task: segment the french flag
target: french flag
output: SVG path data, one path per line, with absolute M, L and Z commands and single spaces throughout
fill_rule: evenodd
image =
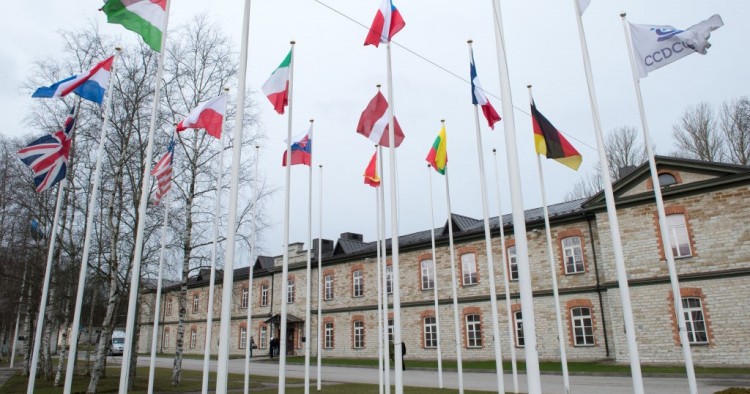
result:
M 63 97 L 72 92 L 84 99 L 102 104 L 109 80 L 114 59 L 114 55 L 96 65 L 87 72 L 69 77 L 50 86 L 38 88 L 31 97 L 40 98 Z
M 496 111 L 486 96 L 485 92 L 482 88 L 478 77 L 473 55 L 473 51 L 472 49 L 471 54 L 470 72 L 471 78 L 472 104 L 480 106 L 483 114 L 487 120 L 488 124 L 491 129 L 494 129 L 494 124 L 501 120 L 501 118 Z
M 301 164 L 311 166 L 312 152 L 312 139 L 310 138 L 311 130 L 301 135 L 294 136 L 291 145 L 291 165 L 296 165 Z M 287 152 L 285 151 L 283 156 L 282 163 L 283 167 L 287 165 Z
M 365 41 L 364 45 L 373 45 L 377 48 L 380 43 L 388 43 L 396 33 L 397 33 L 406 25 L 400 13 L 390 0 L 383 0 L 373 22 Z
M 218 139 L 221 138 L 222 127 L 227 104 L 227 95 L 222 95 L 207 101 L 200 104 L 194 109 L 190 113 L 185 119 L 178 124 L 176 130 L 180 132 L 190 128 L 197 129 L 201 128 L 205 129 L 208 134 Z

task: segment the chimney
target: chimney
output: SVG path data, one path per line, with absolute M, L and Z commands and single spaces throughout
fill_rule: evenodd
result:
M 630 165 L 632 166 L 627 166 L 623 167 L 618 170 L 618 180 L 623 178 L 629 175 L 634 171 L 638 168 L 638 167 Z
M 332 240 L 324 239 L 322 241 L 322 255 L 328 255 L 333 251 L 334 247 L 334 243 Z M 314 239 L 312 245 L 312 250 L 313 258 L 317 259 L 318 251 L 319 239 Z
M 354 233 L 348 232 L 344 232 L 346 233 L 341 233 L 340 238 L 340 239 L 347 240 L 351 240 L 356 241 L 363 242 L 363 235 L 361 234 Z

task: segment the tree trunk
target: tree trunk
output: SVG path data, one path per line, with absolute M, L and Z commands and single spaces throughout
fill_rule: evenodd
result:
M 24 335 L 25 339 L 23 348 L 24 352 L 24 368 L 21 376 L 28 377 L 30 372 L 30 368 L 32 345 L 33 338 L 31 336 L 33 329 L 33 321 L 32 317 L 34 313 L 33 300 L 33 290 L 34 286 L 29 285 L 27 290 L 26 307 L 26 315 L 24 319 Z
M 93 285 L 93 293 L 91 305 L 88 322 L 88 344 L 85 357 L 85 361 L 84 366 L 85 370 L 84 374 L 90 374 L 91 371 L 90 366 L 90 362 L 91 346 L 95 343 L 92 343 L 93 327 L 93 322 L 95 306 L 96 301 L 98 298 L 99 288 L 98 283 Z
M 96 393 L 98 383 L 103 373 L 111 339 L 112 328 L 114 324 L 114 318 L 116 307 L 119 302 L 120 293 L 119 284 L 116 272 L 110 274 L 110 288 L 106 313 L 102 325 L 102 329 L 97 347 L 96 359 L 91 374 L 91 379 L 87 391 L 88 394 L 92 394 Z
M 135 322 L 135 328 L 133 336 L 133 349 L 134 349 L 131 353 L 130 361 L 129 378 L 128 382 L 129 384 L 128 391 L 135 391 L 136 372 L 137 368 L 138 347 L 140 332 L 140 303 L 136 303 Z M 125 361 L 123 359 L 123 364 Z
M 71 280 L 66 288 L 66 298 L 64 312 L 64 316 L 65 316 L 63 324 L 62 343 L 59 344 L 59 358 L 58 365 L 54 381 L 54 387 L 59 387 L 61 382 L 62 376 L 63 366 L 65 362 L 67 351 L 68 329 L 70 322 L 70 299 L 72 288 L 72 282 Z M 75 355 L 71 355 L 71 358 L 69 362 L 75 362 L 76 358 Z

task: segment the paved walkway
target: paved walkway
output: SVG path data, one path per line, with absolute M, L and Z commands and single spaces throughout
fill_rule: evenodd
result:
M 4 368 L 0 368 L 0 387 L 2 387 L 15 373 L 19 371 L 19 368 L 15 368 L 3 367 Z

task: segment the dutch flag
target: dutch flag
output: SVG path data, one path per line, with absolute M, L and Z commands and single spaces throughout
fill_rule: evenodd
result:
M 48 87 L 42 87 L 37 89 L 31 97 L 40 98 L 63 97 L 72 92 L 84 99 L 102 104 L 107 86 L 109 82 L 110 72 L 112 67 L 114 55 L 96 65 L 88 71 L 80 74 L 72 76 L 56 83 Z

